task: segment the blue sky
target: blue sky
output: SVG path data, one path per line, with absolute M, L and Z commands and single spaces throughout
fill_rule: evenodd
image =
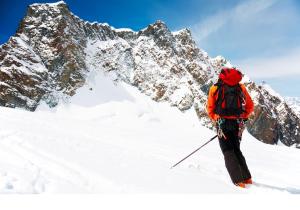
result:
M 264 80 L 272 86 L 279 93 L 286 96 L 300 96 L 300 82 L 300 1 L 296 0 L 141 0 L 137 1 L 129 0 L 109 0 L 105 1 L 99 0 L 65 0 L 72 12 L 83 19 L 90 21 L 106 22 L 117 28 L 128 27 L 138 31 L 159 19 L 165 22 L 172 31 L 178 30 L 182 28 L 190 28 L 198 46 L 208 52 L 210 56 L 222 55 L 257 82 Z M 57 1 L 29 0 L 0 0 L 0 44 L 6 42 L 9 37 L 14 34 L 19 22 L 25 14 L 27 5 L 37 2 L 55 2 Z

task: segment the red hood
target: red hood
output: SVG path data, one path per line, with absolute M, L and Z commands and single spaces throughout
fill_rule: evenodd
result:
M 242 80 L 242 76 L 241 72 L 235 69 L 231 68 L 223 68 L 220 73 L 219 77 L 224 83 L 229 85 L 232 86 L 237 84 Z

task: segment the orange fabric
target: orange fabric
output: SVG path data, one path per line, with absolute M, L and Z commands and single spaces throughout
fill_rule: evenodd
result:
M 248 179 L 243 182 L 246 184 L 253 184 L 253 182 L 251 178 Z
M 218 115 L 214 112 L 215 108 L 216 98 L 218 98 L 214 96 L 214 95 L 217 90 L 217 86 L 213 85 L 210 89 L 209 91 L 207 105 L 207 112 L 209 116 L 211 119 L 216 121 L 219 117 L 219 115 Z
M 242 188 L 246 188 L 246 187 L 245 183 L 241 182 L 240 183 L 236 183 L 235 185 Z
M 207 112 L 210 118 L 215 121 L 216 120 L 219 118 L 220 118 L 220 116 L 214 112 L 215 108 L 215 104 L 218 96 L 219 95 L 214 93 L 217 91 L 217 86 L 213 85 L 210 89 L 209 91 L 207 104 L 206 109 L 207 107 Z M 244 93 L 246 102 L 245 107 L 245 113 L 241 114 L 240 118 L 246 119 L 247 118 L 248 118 L 253 111 L 254 107 L 254 104 L 251 98 L 251 97 L 246 89 L 245 85 L 241 84 L 241 86 L 243 93 Z M 225 118 L 230 119 L 235 119 L 238 117 L 234 116 L 223 117 Z

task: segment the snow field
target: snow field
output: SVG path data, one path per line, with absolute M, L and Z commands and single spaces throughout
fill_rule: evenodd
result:
M 135 88 L 122 83 L 114 84 L 109 77 L 99 74 L 94 79 L 80 89 L 76 95 L 70 99 L 68 103 L 63 103 L 53 109 L 46 108 L 42 103 L 36 112 L 30 112 L 18 109 L 1 108 L 0 123 L 0 193 L 242 193 L 267 193 L 300 194 L 300 188 L 299 180 L 300 168 L 298 163 L 300 159 L 299 150 L 282 146 L 274 146 L 261 143 L 245 132 L 242 144 L 242 150 L 252 173 L 255 184 L 245 189 L 236 188 L 231 182 L 226 170 L 217 139 L 211 142 L 191 157 L 173 169 L 169 169 L 175 163 L 214 136 L 214 132 L 200 125 L 193 109 L 182 114 L 176 107 L 171 107 L 166 103 L 157 103 L 140 93 Z

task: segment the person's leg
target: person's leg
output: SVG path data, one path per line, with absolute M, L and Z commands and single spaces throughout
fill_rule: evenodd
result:
M 237 134 L 232 136 L 232 140 L 234 152 L 238 160 L 239 164 L 241 168 L 243 178 L 246 180 L 251 178 L 251 174 L 248 168 L 245 158 L 242 153 L 240 149 L 240 139 Z
M 227 139 L 221 138 L 219 140 L 220 147 L 224 156 L 225 164 L 226 167 L 231 179 L 234 184 L 239 183 L 244 181 L 243 173 L 236 154 L 235 155 L 234 144 L 234 133 L 231 131 L 227 131 L 225 128 L 224 131 L 223 131 Z

